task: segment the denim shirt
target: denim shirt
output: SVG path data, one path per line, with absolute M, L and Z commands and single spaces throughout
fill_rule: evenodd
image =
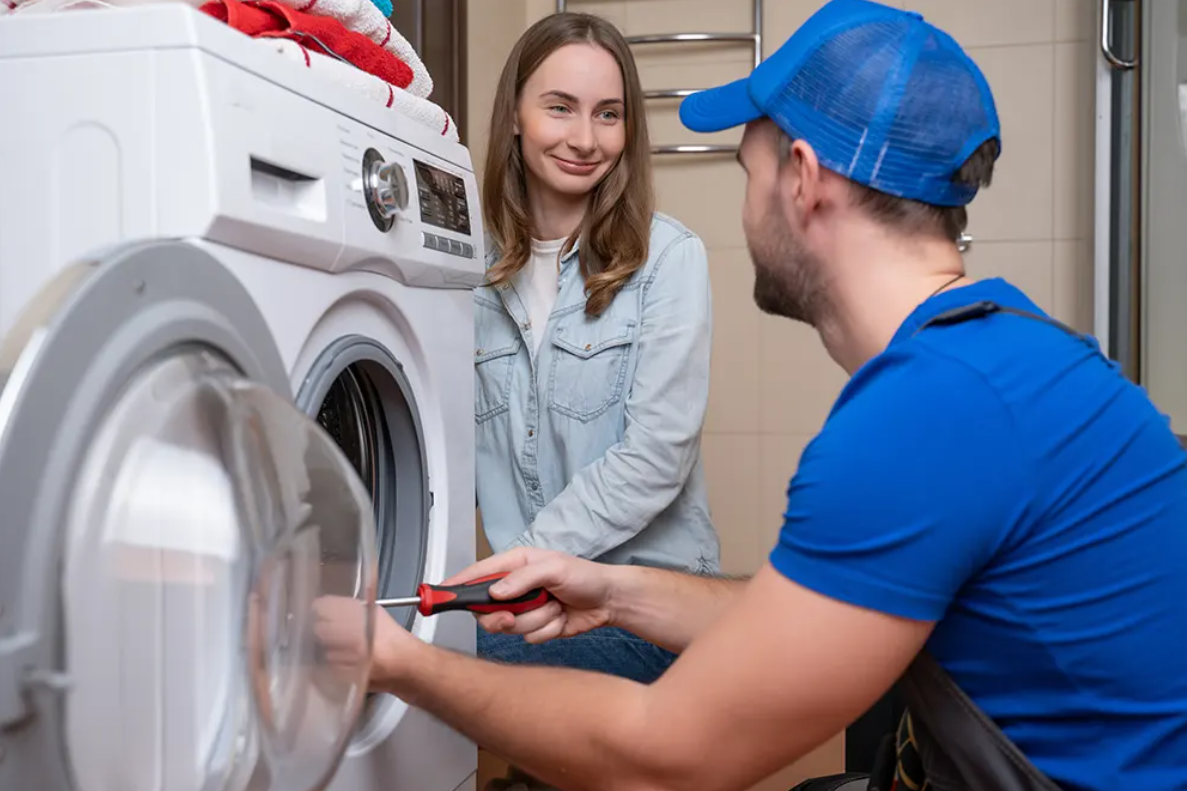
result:
M 521 545 L 552 549 L 603 562 L 655 566 L 705 574 L 719 573 L 720 545 L 711 520 L 701 453 L 701 434 L 708 401 L 712 308 L 706 249 L 699 238 L 676 221 L 657 212 L 652 223 L 648 259 L 619 292 L 600 317 L 585 316 L 585 289 L 575 245 L 561 260 L 557 300 L 545 327 L 534 327 L 513 284 L 475 289 L 476 483 L 483 528 L 495 552 Z M 546 333 L 536 353 L 533 332 Z M 488 252 L 487 268 L 497 260 L 498 251 Z

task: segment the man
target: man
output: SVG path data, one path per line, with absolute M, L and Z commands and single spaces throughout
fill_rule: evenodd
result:
M 852 375 L 790 485 L 783 529 L 766 565 L 749 581 L 697 578 L 646 568 L 605 566 L 539 550 L 518 550 L 485 560 L 456 579 L 512 569 L 500 586 L 507 597 L 544 585 L 559 601 L 523 615 L 483 615 L 482 626 L 546 641 L 612 623 L 681 654 L 670 670 L 651 686 L 578 671 L 493 665 L 421 644 L 380 614 L 375 637 L 373 684 L 425 709 L 547 783 L 566 789 L 741 790 L 799 758 L 850 724 L 886 692 L 924 648 L 1042 772 L 1064 789 L 1187 790 L 1187 456 L 1141 389 L 1125 380 L 1094 343 L 1049 320 L 1026 296 L 1002 280 L 969 281 L 956 242 L 966 223 L 965 207 L 990 179 L 1001 141 L 992 95 L 981 73 L 951 38 L 914 15 L 860 0 L 833 0 L 745 80 L 688 97 L 680 112 L 687 127 L 705 132 L 746 124 L 739 160 L 749 179 L 742 216 L 756 272 L 755 299 L 762 310 L 814 325 L 832 358 Z

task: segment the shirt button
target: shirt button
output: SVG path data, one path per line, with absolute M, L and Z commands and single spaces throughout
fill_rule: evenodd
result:
M 535 491 L 539 490 L 540 487 L 538 482 L 534 481 L 531 484 L 531 488 Z
M 584 348 L 586 351 L 591 350 L 592 346 L 591 344 L 586 344 Z
M 534 430 L 529 430 L 528 433 L 528 437 L 533 437 L 534 435 Z

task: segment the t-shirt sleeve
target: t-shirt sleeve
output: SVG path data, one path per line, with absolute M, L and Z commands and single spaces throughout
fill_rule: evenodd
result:
M 961 586 L 988 561 L 1023 510 L 1025 475 L 1008 410 L 981 375 L 962 363 L 913 344 L 912 352 L 886 352 L 857 373 L 843 393 L 824 427 L 805 450 L 789 487 L 783 527 L 770 557 L 773 566 L 790 579 L 828 597 L 901 617 L 938 621 Z

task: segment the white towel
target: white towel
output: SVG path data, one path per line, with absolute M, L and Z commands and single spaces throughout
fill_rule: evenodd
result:
M 459 141 L 457 130 L 451 117 L 438 105 L 392 85 L 379 78 L 338 59 L 308 50 L 295 41 L 277 38 L 254 39 L 259 44 L 305 66 L 313 72 L 321 74 L 333 82 L 344 85 L 367 95 L 399 113 L 423 124 L 435 132 L 454 142 Z
M 410 67 L 413 73 L 413 80 L 406 90 L 416 97 L 426 99 L 433 92 L 433 82 L 420 57 L 409 43 L 390 23 L 370 0 L 277 0 L 282 3 L 302 12 L 332 18 L 338 21 L 349 30 L 363 34 L 393 54 Z

